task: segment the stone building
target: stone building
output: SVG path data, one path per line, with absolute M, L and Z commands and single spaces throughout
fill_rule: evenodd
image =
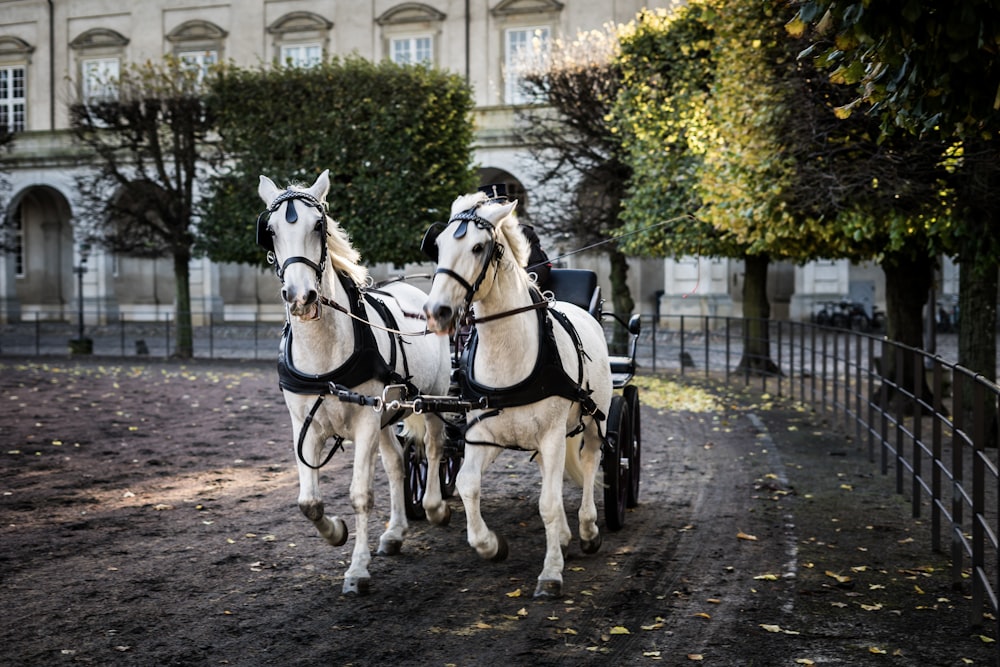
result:
M 17 133 L 12 152 L 1 159 L 10 187 L 4 199 L 18 231 L 16 252 L 0 256 L 0 321 L 73 318 L 80 303 L 80 283 L 87 321 L 154 320 L 170 316 L 175 305 L 171 261 L 119 257 L 98 249 L 83 249 L 74 234 L 74 174 L 87 167 L 85 155 L 72 143 L 68 130 L 68 100 L 101 94 L 100 81 L 130 61 L 156 60 L 170 52 L 197 67 L 224 60 L 247 66 L 286 59 L 305 65 L 330 55 L 356 53 L 373 60 L 426 61 L 466 77 L 474 91 L 475 157 L 483 183 L 505 182 L 529 207 L 536 188 L 525 172 L 525 151 L 513 140 L 514 105 L 519 104 L 516 67 L 508 67 L 513 53 L 558 37 L 573 39 L 577 32 L 631 20 L 644 5 L 667 6 L 672 0 L 428 0 L 419 3 L 394 0 L 221 0 L 210 4 L 177 0 L 0 0 L 0 119 Z M 664 312 L 738 315 L 741 271 L 738 262 L 692 258 L 686 261 L 633 261 L 629 282 L 639 311 L 651 313 L 658 301 Z M 282 317 L 273 275 L 253 267 L 218 264 L 199 258 L 192 262 L 192 307 L 196 322 Z M 836 262 L 799 267 L 775 266 L 772 294 L 776 317 L 807 315 L 814 301 L 845 295 L 855 286 L 873 301 L 879 299 L 880 271 Z M 566 263 L 608 273 L 599 254 L 569 258 Z M 374 267 L 375 276 L 391 267 Z

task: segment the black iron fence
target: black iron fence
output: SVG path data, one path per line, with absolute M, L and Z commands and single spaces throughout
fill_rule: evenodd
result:
M 890 342 L 878 335 L 784 320 L 756 323 L 740 318 L 700 316 L 643 317 L 646 326 L 638 342 L 637 361 L 642 370 L 684 375 L 699 373 L 731 383 L 759 384 L 761 390 L 806 403 L 832 418 L 866 448 L 868 457 L 886 474 L 894 474 L 897 492 L 908 495 L 915 518 L 928 513 L 933 549 L 950 553 L 955 586 L 970 586 L 974 624 L 981 625 L 987 612 L 997 620 L 1000 569 L 997 441 L 1000 437 L 1000 386 L 946 358 L 956 358 L 954 333 L 938 338 L 940 355 Z M 231 322 L 201 316 L 193 331 L 195 357 L 223 359 L 275 359 L 282 322 L 272 321 Z M 168 314 L 157 320 L 130 321 L 124 317 L 111 324 L 82 327 L 91 355 L 169 357 L 176 351 L 173 317 Z M 80 325 L 41 318 L 0 326 L 0 355 L 64 355 L 79 351 Z M 610 340 L 617 325 L 606 319 Z M 748 338 L 757 329 L 757 339 Z

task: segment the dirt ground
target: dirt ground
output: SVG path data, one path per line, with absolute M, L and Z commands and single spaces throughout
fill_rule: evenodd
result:
M 628 513 L 623 531 L 606 532 L 600 552 L 585 556 L 574 542 L 567 558 L 563 599 L 537 602 L 531 596 L 543 556 L 543 533 L 537 511 L 539 475 L 525 453 L 505 452 L 486 475 L 483 515 L 510 543 L 510 557 L 502 563 L 482 562 L 466 543 L 461 501 L 452 498 L 453 521 L 445 528 L 413 523 L 401 554 L 373 560 L 370 596 L 343 596 L 340 586 L 352 543 L 332 548 L 318 536 L 296 507 L 297 483 L 289 422 L 272 363 L 134 363 L 111 359 L 6 359 L 0 360 L 0 609 L 1 665 L 542 665 L 996 665 L 995 623 L 972 627 L 967 592 L 952 587 L 945 557 L 931 551 L 926 521 L 911 519 L 909 507 L 855 445 L 807 412 L 771 399 L 643 380 L 641 503 Z M 339 453 L 323 472 L 326 510 L 354 521 L 347 496 L 350 458 Z M 379 469 L 375 523 L 384 523 L 387 492 Z M 567 506 L 573 528 L 579 491 L 567 485 Z

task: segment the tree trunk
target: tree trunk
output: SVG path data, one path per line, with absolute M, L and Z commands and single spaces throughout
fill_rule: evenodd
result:
M 613 312 L 627 322 L 633 311 L 635 304 L 630 292 L 627 282 L 628 264 L 626 256 L 615 248 L 609 251 L 611 292 Z M 617 355 L 627 354 L 628 348 L 628 333 L 625 327 L 615 325 L 613 330 L 610 348 L 611 353 Z
M 767 273 L 770 260 L 767 255 L 748 255 L 744 257 L 745 271 L 743 290 L 743 355 L 737 369 L 740 373 L 760 375 L 771 375 L 779 373 L 779 369 L 770 357 L 769 321 L 770 315 L 770 306 L 767 296 Z
M 886 255 L 881 264 L 885 276 L 886 294 L 886 335 L 889 340 L 916 348 L 924 348 L 923 329 L 924 323 L 923 310 L 927 302 L 933 280 L 935 260 L 927 255 L 913 257 L 906 253 Z M 903 354 L 901 368 L 897 368 L 896 354 L 888 354 L 881 361 L 881 376 L 929 401 L 932 395 L 924 374 L 922 364 L 918 364 L 912 354 Z M 900 407 L 910 410 L 913 405 L 890 385 L 887 393 L 889 406 L 898 401 L 906 401 Z
M 173 258 L 176 290 L 176 314 L 175 321 L 176 347 L 175 356 L 181 358 L 188 359 L 193 357 L 193 334 L 190 289 L 190 252 L 175 251 Z

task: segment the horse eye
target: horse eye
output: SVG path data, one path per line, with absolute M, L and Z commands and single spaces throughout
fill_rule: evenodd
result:
M 324 222 L 321 220 L 317 220 L 314 227 L 314 231 L 319 232 L 321 232 L 323 228 L 322 222 Z
M 479 254 L 483 252 L 484 248 L 484 244 L 480 243 L 476 243 L 472 248 L 472 252 L 475 254 Z

